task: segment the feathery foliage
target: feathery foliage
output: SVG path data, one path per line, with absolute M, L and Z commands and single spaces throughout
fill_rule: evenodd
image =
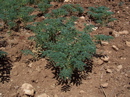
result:
M 15 0 L 2 0 L 4 1 L 0 1 L 1 4 L 0 9 L 0 19 L 2 19 L 9 28 L 10 29 L 15 27 L 18 26 L 17 22 L 18 20 L 24 23 L 33 21 L 33 18 L 36 16 L 31 16 L 30 13 L 35 9 L 33 8 L 25 5 L 28 3 L 28 0 L 21 0 L 23 1 Z
M 89 9 L 88 13 L 93 20 L 97 23 L 101 24 L 102 26 L 106 26 L 107 24 L 108 23 L 113 21 L 117 19 L 113 18 L 112 17 L 111 15 L 115 14 L 109 10 L 110 9 L 104 6 L 101 6 L 96 8 L 95 7 L 91 7 L 87 8 Z

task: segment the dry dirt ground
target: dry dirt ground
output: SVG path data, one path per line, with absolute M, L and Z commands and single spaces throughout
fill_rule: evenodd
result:
M 34 97 L 130 97 L 130 0 L 124 0 L 121 6 L 118 5 L 121 3 L 120 0 L 108 0 L 111 2 L 106 2 L 103 0 L 94 0 L 90 2 L 84 2 L 80 5 L 87 9 L 88 7 L 97 5 L 109 7 L 115 14 L 113 15 L 117 20 L 117 21 L 110 23 L 110 27 L 100 27 L 95 31 L 91 33 L 96 34 L 114 35 L 114 39 L 109 41 L 108 43 L 104 43 L 97 45 L 97 53 L 106 56 L 104 57 L 94 57 L 92 60 L 93 62 L 91 70 L 82 77 L 77 78 L 75 81 L 69 84 L 63 84 L 59 82 L 61 81 L 56 80 L 55 75 L 54 76 L 55 71 L 50 66 L 50 69 L 47 60 L 43 59 L 43 58 L 36 61 L 32 60 L 32 56 L 28 55 L 26 56 L 21 53 L 21 50 L 25 49 L 32 48 L 31 45 L 34 44 L 33 42 L 28 40 L 28 37 L 33 35 L 33 33 L 26 29 L 22 29 L 18 32 L 7 33 L 7 30 L 0 31 L 0 49 L 7 52 L 8 59 L 0 60 L 0 97 L 19 97 L 19 90 L 24 83 L 28 83 L 32 85 L 35 89 L 35 93 Z M 94 23 L 88 19 L 87 15 L 85 15 L 85 19 L 78 19 L 78 24 L 76 25 L 79 30 L 83 29 L 82 24 L 87 23 Z M 41 94 L 45 94 L 49 96 L 37 96 Z M 122 33 L 120 32 L 125 31 L 129 33 Z M 21 97 L 30 97 L 25 95 Z

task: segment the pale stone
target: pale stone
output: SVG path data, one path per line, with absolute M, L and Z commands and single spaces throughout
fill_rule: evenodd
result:
M 112 73 L 112 70 L 111 69 L 107 69 L 106 72 L 108 73 Z
M 85 18 L 86 17 L 82 16 L 79 18 L 84 20 Z
M 0 97 L 2 97 L 2 93 L 0 93 Z
M 98 27 L 95 27 L 91 29 L 94 30 L 94 31 L 98 29 Z
M 45 93 L 39 95 L 36 97 L 51 97 L 49 96 Z
M 130 42 L 128 41 L 126 41 L 126 44 L 129 48 L 130 46 Z
M 108 87 L 108 83 L 105 83 L 101 84 L 101 87 L 106 88 Z
M 117 51 L 120 49 L 117 47 L 118 46 L 113 45 L 112 48 Z
M 64 2 L 71 2 L 71 0 L 64 0 Z
M 102 60 L 106 62 L 108 62 L 109 58 L 108 56 L 103 56 L 105 57 L 101 57 Z
M 33 64 L 31 63 L 27 66 L 31 68 Z
M 119 34 L 122 35 L 126 35 L 130 33 L 126 30 L 122 31 L 120 31 Z
M 21 88 L 23 93 L 26 95 L 33 96 L 35 91 L 33 86 L 31 84 L 25 83 L 24 83 Z
M 101 44 L 104 45 L 108 45 L 109 44 L 108 41 L 101 41 Z
M 74 22 L 74 24 L 78 24 L 78 22 Z

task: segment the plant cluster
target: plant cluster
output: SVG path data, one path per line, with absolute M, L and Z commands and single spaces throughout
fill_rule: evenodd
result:
M 111 17 L 113 16 L 111 15 L 115 14 L 109 10 L 110 9 L 104 6 L 102 6 L 95 8 L 96 7 L 91 7 L 87 8 L 89 9 L 88 13 L 93 20 L 97 23 L 102 24 L 100 25 L 106 26 L 107 24 L 108 23 L 113 21 L 117 19 Z
M 61 18 L 51 19 L 47 19 L 42 22 L 40 22 L 37 26 L 32 27 L 34 32 L 36 33 L 36 36 L 32 38 L 42 47 L 43 51 L 41 51 L 41 56 L 49 58 L 49 59 L 54 66 L 59 68 L 60 70 L 59 77 L 65 80 L 67 79 L 71 79 L 71 77 L 74 71 L 76 70 L 80 71 L 84 71 L 86 66 L 88 65 L 83 62 L 87 59 L 91 59 L 96 50 L 96 47 L 90 35 L 84 31 L 82 32 L 75 29 L 73 21 L 77 19 L 75 17 L 71 17 L 70 19 Z M 35 27 L 35 29 L 33 28 Z
M 38 8 L 39 8 L 41 12 L 45 13 L 44 14 L 48 12 L 48 9 L 53 5 L 49 4 L 49 1 L 47 0 L 43 0 L 43 2 L 38 3 Z
M 29 22 L 33 21 L 33 20 L 35 16 L 32 15 L 31 17 L 30 13 L 35 9 L 26 5 L 28 4 L 30 0 L 20 0 L 22 1 L 16 0 L 0 0 L 0 5 L 1 3 L 0 10 L 0 19 L 2 19 L 5 23 L 7 27 L 8 25 L 9 29 L 16 27 L 17 27 L 19 26 L 17 22 L 19 21 L 24 23 L 25 24 L 27 23 L 25 22 Z
M 79 4 L 66 4 L 62 6 L 60 7 L 62 8 L 55 9 L 51 11 L 51 13 L 46 14 L 45 17 L 51 18 L 55 18 L 62 17 L 68 15 L 72 15 L 77 14 L 75 15 L 81 14 L 85 11 L 84 10 L 82 7 L 81 8 Z
M 36 41 L 36 47 L 35 51 L 27 50 L 23 50 L 21 51 L 25 54 L 30 54 L 34 56 L 35 57 L 44 57 L 50 60 L 50 61 L 54 66 L 60 70 L 59 75 L 60 78 L 64 80 L 71 79 L 72 76 L 75 71 L 79 71 L 80 72 L 84 71 L 87 66 L 87 64 L 83 62 L 87 59 L 90 60 L 92 57 L 96 52 L 96 48 L 95 43 L 93 40 L 94 39 L 91 35 L 90 37 L 90 32 L 94 30 L 91 29 L 95 26 L 91 25 L 85 25 L 85 27 L 83 31 L 78 31 L 75 26 L 74 22 L 78 19 L 75 15 L 83 14 L 84 10 L 79 4 L 67 4 L 60 7 L 62 8 L 55 9 L 48 13 L 48 10 L 52 5 L 49 3 L 54 0 L 4 0 L 0 0 L 1 5 L 0 8 L 0 19 L 2 19 L 9 28 L 10 29 L 14 28 L 19 26 L 17 22 L 19 21 L 25 23 L 25 24 L 28 22 L 32 22 L 35 16 L 29 14 L 34 11 L 34 8 L 33 8 L 27 5 L 30 4 L 37 4 L 37 8 L 43 13 L 46 18 L 43 21 L 39 22 L 35 22 L 31 25 L 27 25 L 26 27 L 33 31 L 36 35 L 29 38 L 35 41 Z M 90 7 L 89 15 L 98 23 L 105 24 L 113 20 L 113 19 L 109 16 L 113 14 L 105 7 L 100 7 L 96 8 Z M 107 37 L 102 35 L 97 36 L 99 35 L 95 36 L 96 41 L 97 40 L 105 40 L 109 38 Z M 1 51 L 0 52 L 0 57 L 2 57 L 6 55 L 8 53 Z M 71 17 L 67 18 L 65 16 L 68 15 L 72 15 Z
M 41 48 L 39 52 L 39 57 L 44 57 L 48 59 L 57 69 L 58 67 L 60 71 L 59 73 L 59 77 L 64 80 L 71 79 L 72 76 L 75 71 L 79 71 L 80 72 L 84 71 L 87 66 L 84 62 L 87 58 L 89 61 L 96 52 L 96 48 L 94 40 L 99 41 L 103 40 L 107 40 L 112 37 L 102 35 L 98 35 L 93 37 L 88 34 L 94 30 L 91 29 L 95 26 L 91 25 L 85 25 L 84 31 L 80 31 L 76 30 L 74 22 L 75 21 L 79 18 L 72 16 L 69 18 L 63 17 L 66 15 L 71 14 L 75 12 L 79 13 L 78 14 L 83 12 L 83 9 L 78 5 L 70 4 L 66 4 L 68 5 L 64 5 L 60 8 L 52 10 L 50 13 L 45 14 L 46 17 L 49 17 L 44 20 L 45 21 L 37 22 L 36 22 L 32 25 L 28 25 L 27 27 L 32 30 L 35 34 L 35 36 L 29 38 L 29 39 L 33 39 L 37 43 L 36 48 Z M 33 53 L 29 51 L 25 53 L 31 53 L 31 54 Z

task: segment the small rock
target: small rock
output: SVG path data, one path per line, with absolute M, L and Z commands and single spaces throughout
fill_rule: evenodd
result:
M 118 65 L 117 67 L 117 71 L 119 71 L 124 67 L 122 65 Z
M 71 0 L 64 0 L 64 2 L 71 2 Z
M 105 57 L 101 57 L 101 58 L 104 62 L 108 62 L 109 58 L 108 56 L 103 56 Z
M 126 30 L 122 31 L 120 31 L 119 34 L 122 35 L 126 35 L 130 33 Z
M 82 16 L 79 18 L 84 20 L 85 18 L 86 17 Z
M 98 58 L 93 58 L 93 64 L 98 65 L 102 65 L 103 64 L 103 60 L 102 60 Z
M 119 37 L 120 33 L 119 35 L 119 32 L 115 31 L 112 31 L 112 35 L 115 37 Z
M 31 63 L 27 66 L 31 68 L 33 64 Z
M 25 83 L 24 83 L 21 88 L 21 89 L 24 94 L 24 95 L 33 96 L 34 96 L 34 92 L 35 92 L 34 88 L 31 84 Z
M 101 41 L 101 44 L 104 45 L 108 45 L 109 44 L 108 41 Z
M 74 22 L 74 24 L 78 24 L 78 22 Z
M 81 89 L 79 93 L 82 94 L 86 92 L 82 90 Z
M 112 73 L 112 70 L 111 69 L 107 69 L 106 72 L 108 73 Z
M 51 97 L 49 96 L 45 93 L 39 95 L 36 97 Z
M 108 83 L 105 83 L 101 84 L 101 87 L 106 88 L 108 87 Z
M 112 48 L 117 51 L 120 49 L 117 47 L 118 46 L 113 45 Z
M 98 27 L 95 27 L 91 29 L 94 30 L 94 31 L 98 29 Z
M 0 97 L 2 97 L 2 93 L 0 93 Z
M 130 46 L 130 42 L 128 41 L 126 41 L 126 44 L 129 48 Z

